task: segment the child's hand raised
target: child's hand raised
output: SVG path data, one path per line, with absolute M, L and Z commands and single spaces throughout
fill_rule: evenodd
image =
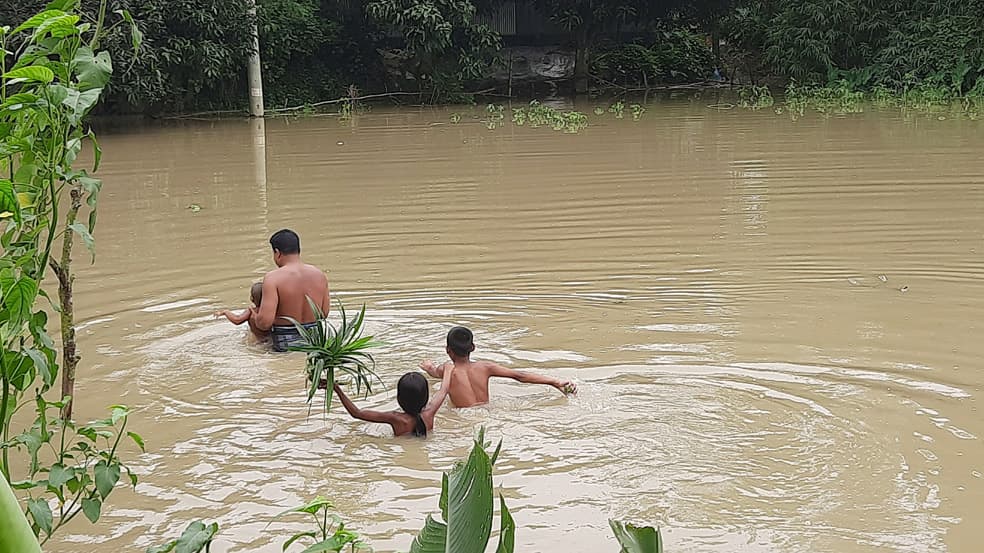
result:
M 448 362 L 439 366 L 434 364 L 434 362 L 430 360 L 426 360 L 420 363 L 419 368 L 425 372 L 429 375 L 434 378 L 443 378 L 443 374 L 442 367 L 448 366 Z

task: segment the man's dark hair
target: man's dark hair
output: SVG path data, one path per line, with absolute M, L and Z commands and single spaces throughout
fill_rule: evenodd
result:
M 473 337 L 472 331 L 465 327 L 458 326 L 451 329 L 447 336 L 447 346 L 455 354 L 461 356 L 467 356 L 474 350 Z
M 287 229 L 282 229 L 273 234 L 270 239 L 270 244 L 274 250 L 286 255 L 295 254 L 300 254 L 300 241 L 299 237 L 294 231 Z

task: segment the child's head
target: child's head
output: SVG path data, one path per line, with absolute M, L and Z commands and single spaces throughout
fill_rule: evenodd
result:
M 250 292 L 252 302 L 254 306 L 259 307 L 261 303 L 262 299 L 262 282 L 257 282 L 252 285 Z
M 467 357 L 474 350 L 473 333 L 467 328 L 462 326 L 458 326 L 451 329 L 447 336 L 447 353 L 453 357 Z
M 427 404 L 429 397 L 429 387 L 426 378 L 417 372 L 410 372 L 403 375 L 397 383 L 397 401 L 401 408 L 408 414 L 415 416 L 417 420 L 416 426 L 413 432 L 414 436 L 426 436 L 427 431 L 426 426 L 420 414 Z

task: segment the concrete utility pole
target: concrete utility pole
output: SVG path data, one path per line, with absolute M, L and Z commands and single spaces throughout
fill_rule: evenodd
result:
M 258 29 L 256 15 L 256 0 L 247 0 L 249 4 L 249 13 L 252 20 L 251 28 L 252 42 L 252 51 L 249 58 L 248 65 L 249 103 L 249 112 L 251 117 L 263 117 L 264 113 L 263 88 L 262 81 Z

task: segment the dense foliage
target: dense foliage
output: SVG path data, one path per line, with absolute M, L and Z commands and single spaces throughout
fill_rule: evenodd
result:
M 477 6 L 470 0 L 372 0 L 366 4 L 366 10 L 378 23 L 402 36 L 404 47 L 396 53 L 401 72 L 415 81 L 418 90 L 429 93 L 432 100 L 455 100 L 463 90 L 464 83 L 480 79 L 486 75 L 500 45 L 500 37 L 487 26 L 476 22 Z
M 591 62 L 591 74 L 603 82 L 626 86 L 644 86 L 648 84 L 690 82 L 700 81 L 712 73 L 714 66 L 713 56 L 704 36 L 694 30 L 683 27 L 660 28 L 649 39 L 636 39 L 630 42 L 612 44 L 599 49 Z
M 735 68 L 749 72 L 768 72 L 804 83 L 834 85 L 845 81 L 851 88 L 870 89 L 878 86 L 894 90 L 904 90 L 919 86 L 941 88 L 956 95 L 983 88 L 984 60 L 984 1 L 978 0 L 862 0 L 855 2 L 836 0 L 744 0 L 725 19 L 740 58 Z
M 270 107 L 298 105 L 363 93 L 402 91 L 419 93 L 422 101 L 456 101 L 468 98 L 463 93 L 504 84 L 489 79 L 503 63 L 497 54 L 503 43 L 552 42 L 568 46 L 575 60 L 571 84 L 579 90 L 616 83 L 625 86 L 652 86 L 660 83 L 704 80 L 718 69 L 728 78 L 752 85 L 764 79 L 815 85 L 846 85 L 861 90 L 941 89 L 952 95 L 984 92 L 984 0 L 858 0 L 705 0 L 693 3 L 680 0 L 530 0 L 526 2 L 543 21 L 525 35 L 500 37 L 480 17 L 503 2 L 492 0 L 258 0 L 258 19 L 267 103 Z M 109 27 L 102 43 L 117 63 L 101 109 L 112 112 L 161 112 L 243 108 L 245 101 L 245 63 L 249 53 L 250 3 L 230 0 L 109 0 L 109 12 L 125 8 L 135 16 L 144 45 L 137 53 L 131 47 L 132 31 L 126 26 Z M 44 5 L 43 0 L 9 0 L 0 4 L 0 23 L 15 26 Z M 82 11 L 94 22 L 99 0 L 83 0 Z
M 104 29 L 132 27 L 129 12 L 108 13 L 105 1 L 96 9 L 94 23 L 83 22 L 73 0 L 57 0 L 16 27 L 0 26 L 0 269 L 0 511 L 6 551 L 31 551 L 80 514 L 94 523 L 101 517 L 102 505 L 126 471 L 133 486 L 137 480 L 120 458 L 120 444 L 127 437 L 143 448 L 141 436 L 125 430 L 129 412 L 124 406 L 112 406 L 110 417 L 82 425 L 72 419 L 76 367 L 80 359 L 76 349 L 73 298 L 73 243 L 77 237 L 93 252 L 97 199 L 102 183 L 91 174 L 98 169 L 102 150 L 85 121 L 109 83 L 114 61 L 101 47 Z M 48 330 L 48 312 L 55 312 L 60 320 L 62 362 Z M 91 171 L 77 168 L 75 161 L 85 147 L 95 159 Z M 57 301 L 44 292 L 45 277 L 52 272 L 57 280 Z M 131 34 L 131 47 L 139 46 L 139 32 Z M 22 529 L 25 515 L 30 522 L 30 535 Z M 18 491 L 22 504 L 12 499 L 10 488 Z M 13 417 L 21 409 L 26 415 Z

